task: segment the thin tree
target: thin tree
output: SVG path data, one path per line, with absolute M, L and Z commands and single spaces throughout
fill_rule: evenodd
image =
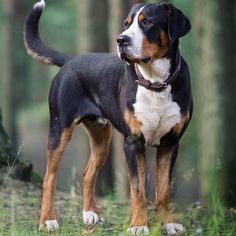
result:
M 209 1 L 200 0 L 195 2 L 194 21 L 195 38 L 197 61 L 195 72 L 196 76 L 197 92 L 198 103 L 196 108 L 198 116 L 198 134 L 199 140 L 198 144 L 199 150 L 199 162 L 201 189 L 203 199 L 210 199 L 212 194 L 221 194 L 226 203 L 235 203 L 236 195 L 235 172 L 234 168 L 236 163 L 234 147 L 236 142 L 236 111 L 235 113 L 236 102 L 234 95 L 236 90 L 235 73 L 235 25 L 234 21 L 235 13 L 234 1 L 209 0 Z
M 5 166 L 12 163 L 13 161 L 13 157 L 11 147 L 11 143 L 9 138 L 3 126 L 2 122 L 2 118 L 1 109 L 0 112 L 0 167 Z
M 26 0 L 19 1 L 15 0 L 3 0 L 2 5 L 3 6 L 4 20 L 3 24 L 4 28 L 4 57 L 3 64 L 4 62 L 3 81 L 4 92 L 3 96 L 5 99 L 3 102 L 3 108 L 5 116 L 6 128 L 8 132 L 12 142 L 13 148 L 17 149 L 18 139 L 18 113 L 21 106 L 29 99 L 28 94 L 28 85 L 27 81 L 28 77 L 28 64 L 27 56 L 24 49 L 23 44 L 23 39 L 22 34 L 24 18 L 27 10 L 30 3 Z
M 92 52 L 108 52 L 109 48 L 108 27 L 108 0 L 95 1 L 91 0 L 80 0 L 77 5 L 78 13 L 78 28 L 77 32 L 78 44 L 78 54 Z M 105 165 L 102 169 L 99 176 L 98 181 L 98 194 L 107 194 L 113 191 L 113 177 L 112 164 L 111 157 L 109 157 Z M 81 141 L 85 143 L 85 140 Z

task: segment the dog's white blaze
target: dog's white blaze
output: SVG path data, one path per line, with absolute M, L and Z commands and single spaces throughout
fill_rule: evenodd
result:
M 144 78 L 152 82 L 162 82 L 168 78 L 170 74 L 170 65 L 171 67 L 170 59 L 166 58 L 156 59 L 153 63 L 140 63 L 138 66 L 138 68 Z
M 139 86 L 138 87 L 136 98 L 136 102 L 134 105 L 135 116 L 136 116 L 138 120 L 142 122 L 141 131 L 143 133 L 146 143 L 150 145 L 159 145 L 161 138 L 169 132 L 173 126 L 180 122 L 181 118 L 180 112 L 180 108 L 176 102 L 173 102 L 171 94 L 171 87 L 170 85 L 163 91 L 159 93 L 148 90 L 143 87 Z
M 144 36 L 142 30 L 139 25 L 138 22 L 138 17 L 141 12 L 144 8 L 143 6 L 136 14 L 134 18 L 132 23 L 128 29 L 124 31 L 121 35 L 125 35 L 129 37 L 131 40 L 131 45 L 127 48 L 130 54 L 131 52 L 132 54 L 131 56 L 135 58 L 140 58 L 142 53 L 142 44 Z

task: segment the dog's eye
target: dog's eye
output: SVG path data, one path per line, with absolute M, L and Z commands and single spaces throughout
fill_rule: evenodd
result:
M 142 21 L 142 25 L 147 28 L 151 26 L 152 25 L 152 21 L 150 19 L 146 19 L 146 18 Z
M 129 26 L 128 20 L 125 20 L 124 23 L 124 27 L 127 29 Z

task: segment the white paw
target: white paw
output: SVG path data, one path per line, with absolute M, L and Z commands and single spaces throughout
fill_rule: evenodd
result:
M 45 7 L 45 1 L 44 0 L 40 0 L 42 1 L 38 2 L 34 5 L 34 9 L 39 8 L 44 9 Z
M 181 234 L 185 232 L 185 227 L 184 229 L 183 225 L 175 223 L 169 223 L 164 226 L 164 227 L 166 231 L 168 236 L 176 235 Z
M 149 235 L 149 230 L 148 226 L 133 226 L 135 227 L 131 227 L 127 229 L 127 233 L 129 233 L 133 235 L 138 235 L 142 234 L 145 235 Z
M 99 217 L 95 212 L 91 211 L 83 211 L 83 220 L 84 224 L 89 225 L 101 224 L 100 218 Z
M 40 231 L 46 229 L 47 232 L 54 232 L 59 230 L 59 225 L 57 221 L 58 220 L 46 220 L 44 224 L 40 225 L 39 228 Z

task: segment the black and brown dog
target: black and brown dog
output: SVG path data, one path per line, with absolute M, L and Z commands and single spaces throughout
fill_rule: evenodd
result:
M 167 3 L 157 4 L 140 4 L 134 5 L 124 23 L 125 31 L 117 38 L 117 48 L 119 56 L 111 54 L 92 53 L 75 57 L 65 55 L 45 46 L 40 39 L 38 28 L 40 17 L 46 3 L 42 0 L 34 5 L 25 20 L 24 39 L 26 50 L 33 58 L 44 63 L 57 65 L 61 68 L 52 83 L 49 97 L 50 117 L 50 126 L 47 149 L 47 166 L 44 181 L 40 223 L 40 227 L 52 232 L 59 229 L 53 205 L 56 177 L 61 157 L 71 137 L 72 132 L 76 125 L 82 123 L 86 129 L 90 139 L 91 155 L 84 174 L 83 187 L 83 222 L 88 225 L 99 223 L 100 219 L 97 212 L 95 197 L 95 186 L 98 173 L 108 156 L 112 133 L 112 125 L 124 135 L 124 150 L 126 157 L 132 204 L 132 218 L 128 232 L 135 235 L 140 233 L 149 234 L 148 224 L 147 203 L 145 195 L 145 180 L 146 176 L 145 155 L 145 145 L 156 147 L 156 199 L 155 204 L 159 220 L 164 224 L 168 234 L 173 235 L 184 231 L 184 227 L 178 223 L 171 211 L 169 206 L 170 194 L 170 177 L 178 152 L 179 142 L 192 116 L 192 99 L 190 78 L 187 64 L 181 56 L 179 50 L 179 38 L 188 33 L 191 27 L 190 23 L 183 13 L 172 5 Z

